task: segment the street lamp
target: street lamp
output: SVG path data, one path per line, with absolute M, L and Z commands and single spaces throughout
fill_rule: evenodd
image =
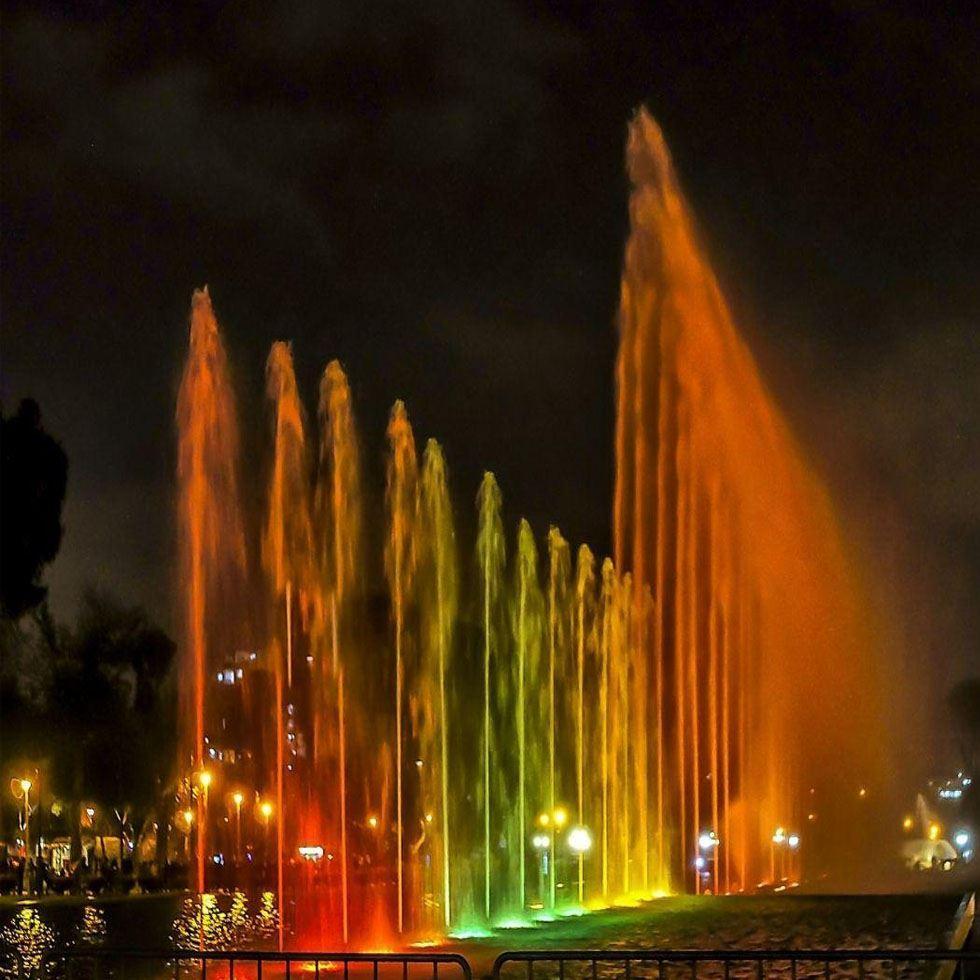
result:
M 783 827 L 778 826 L 775 830 L 771 838 L 770 847 L 770 876 L 773 883 L 776 881 L 775 860 L 775 847 L 784 844 L 786 840 L 786 833 Z
M 264 865 L 268 863 L 269 857 L 269 826 L 274 807 L 269 800 L 264 800 L 259 804 L 258 809 L 263 821 L 263 833 L 262 837 L 263 841 L 263 855 L 262 859 Z
M 236 849 L 235 854 L 236 860 L 241 860 L 241 815 L 244 796 L 241 791 L 235 791 L 232 796 L 236 809 Z
M 698 839 L 699 855 L 700 858 L 702 852 L 709 852 L 714 851 L 712 862 L 713 868 L 712 888 L 716 893 L 718 878 L 718 854 L 719 838 L 714 830 L 708 830 L 701 833 Z M 697 890 L 700 894 L 700 875 L 697 884 Z M 706 865 L 708 860 L 706 857 L 705 863 Z
M 567 842 L 571 850 L 578 855 L 583 855 L 591 849 L 592 845 L 592 838 L 588 828 L 581 826 L 573 827 L 568 835 Z
M 30 856 L 30 818 L 31 810 L 29 796 L 33 783 L 31 779 L 25 777 L 12 779 L 10 785 L 12 794 L 16 800 L 23 799 L 24 804 L 23 815 L 25 857 L 25 869 Z M 31 887 L 28 883 L 28 893 Z
M 578 856 L 578 901 L 581 906 L 584 901 L 584 856 L 592 848 L 592 838 L 588 829 L 583 826 L 576 826 L 569 831 L 567 842 L 570 849 Z
M 191 840 L 191 833 L 194 817 L 194 811 L 189 807 L 182 811 L 182 815 L 184 822 L 184 828 L 186 836 L 185 841 L 185 847 L 188 860 L 190 859 Z
M 532 845 L 538 853 L 539 875 L 539 894 L 542 905 L 545 904 L 546 883 L 548 872 L 548 854 L 551 843 L 551 836 L 545 833 L 536 833 L 532 838 Z

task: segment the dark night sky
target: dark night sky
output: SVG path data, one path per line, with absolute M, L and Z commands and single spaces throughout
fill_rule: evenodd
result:
M 190 290 L 209 282 L 229 347 L 249 442 L 261 444 L 263 356 L 273 338 L 291 338 L 307 398 L 326 359 L 338 355 L 351 375 L 373 480 L 380 486 L 384 420 L 394 397 L 406 399 L 420 441 L 433 434 L 445 441 L 460 507 L 468 507 L 483 467 L 497 471 L 510 520 L 525 513 L 542 533 L 553 519 L 573 538 L 608 548 L 611 478 L 613 323 L 626 218 L 625 122 L 641 100 L 659 117 L 732 303 L 769 381 L 830 480 L 888 598 L 903 615 L 914 654 L 944 678 L 977 663 L 975 601 L 980 591 L 980 275 L 980 25 L 975 6 L 890 4 L 643 3 L 542 5 L 483 0 L 444 0 L 438 3 L 212 5 L 73 3 L 53 8 L 7 6 L 3 28 L 2 394 L 5 410 L 31 393 L 71 460 L 64 547 L 49 575 L 57 613 L 68 616 L 83 584 L 97 581 L 168 620 L 172 533 L 173 405 L 185 344 Z M 261 456 L 254 452 L 247 464 L 256 494 L 262 478 Z

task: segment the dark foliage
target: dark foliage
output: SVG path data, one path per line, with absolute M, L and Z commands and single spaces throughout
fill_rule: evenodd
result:
M 23 399 L 15 416 L 0 418 L 2 460 L 0 466 L 0 604 L 4 616 L 15 619 L 39 605 L 48 592 L 40 580 L 43 568 L 54 559 L 60 546 L 63 532 L 61 515 L 66 489 L 68 464 L 66 455 L 58 442 L 42 428 L 39 406 L 31 399 Z

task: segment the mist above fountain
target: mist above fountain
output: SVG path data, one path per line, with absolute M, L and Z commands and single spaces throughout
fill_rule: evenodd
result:
M 475 497 L 477 535 L 469 547 L 458 541 L 447 465 L 438 442 L 428 440 L 420 463 L 407 409 L 398 401 L 390 412 L 384 512 L 371 513 L 362 489 L 358 437 L 348 379 L 336 360 L 324 369 L 315 427 L 304 410 L 288 343 L 273 343 L 266 368 L 272 439 L 260 518 L 242 513 L 235 408 L 221 340 L 207 290 L 193 294 L 190 348 L 178 403 L 180 575 L 184 636 L 181 796 L 201 892 L 231 864 L 238 882 L 274 885 L 280 896 L 279 942 L 303 946 L 387 942 L 521 924 L 672 890 L 742 891 L 775 874 L 771 843 L 774 826 L 802 826 L 813 791 L 846 749 L 856 771 L 868 771 L 858 745 L 875 731 L 873 719 L 854 725 L 856 699 L 869 680 L 859 601 L 829 504 L 761 382 L 699 249 L 658 128 L 643 112 L 631 124 L 628 157 L 634 187 L 621 302 L 613 559 L 597 562 L 586 544 L 574 551 L 556 528 L 503 527 L 501 490 L 487 472 Z M 383 528 L 384 548 L 367 547 L 373 527 Z

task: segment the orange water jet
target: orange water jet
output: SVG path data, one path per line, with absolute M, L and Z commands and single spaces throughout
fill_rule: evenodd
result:
M 665 763 L 674 792 L 666 800 L 677 846 L 671 865 L 674 885 L 699 890 L 702 875 L 691 873 L 708 812 L 715 832 L 732 827 L 735 807 L 746 824 L 741 841 L 723 840 L 723 882 L 739 867 L 742 887 L 761 873 L 765 844 L 776 823 L 799 824 L 803 788 L 845 766 L 853 773 L 882 771 L 874 749 L 878 721 L 873 692 L 875 650 L 868 631 L 869 607 L 854 575 L 830 501 L 760 378 L 752 357 L 739 335 L 698 239 L 660 130 L 642 109 L 630 127 L 627 156 L 633 191 L 630 203 L 631 231 L 625 253 L 619 319 L 614 537 L 617 568 L 633 573 L 634 587 L 652 586 L 657 607 L 652 641 L 642 656 L 654 662 L 674 696 L 661 721 L 673 749 Z M 718 889 L 718 849 L 713 887 Z

